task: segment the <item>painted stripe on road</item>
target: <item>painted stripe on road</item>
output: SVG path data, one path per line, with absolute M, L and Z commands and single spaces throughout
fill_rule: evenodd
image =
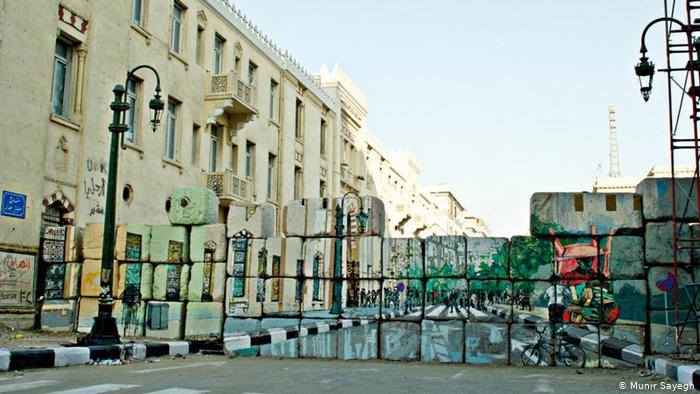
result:
M 199 390 L 180 388 L 169 388 L 171 389 L 167 389 L 156 391 L 145 393 L 146 394 L 197 394 L 211 392 L 208 390 Z
M 129 389 L 139 387 L 139 385 L 117 384 L 104 384 L 100 385 L 97 385 L 54 392 L 48 394 L 97 394 Z
M 51 385 L 55 383 L 55 381 L 47 380 L 41 380 L 37 381 L 33 381 L 29 382 L 17 383 L 5 385 L 0 386 L 0 393 L 5 393 L 17 391 L 21 390 L 25 390 L 34 389 Z

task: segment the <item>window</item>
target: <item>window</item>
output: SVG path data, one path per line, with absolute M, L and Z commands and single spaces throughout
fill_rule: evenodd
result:
M 174 161 L 175 157 L 175 144 L 177 123 L 177 119 L 179 108 L 179 103 L 169 98 L 167 107 L 168 113 L 166 134 L 165 149 L 165 157 Z
M 214 43 L 214 55 L 213 74 L 221 74 L 223 63 L 223 54 L 224 40 L 220 36 L 216 35 Z
M 145 0 L 132 0 L 132 23 L 139 26 L 144 27 L 144 6 Z
M 69 100 L 71 92 L 71 77 L 72 65 L 73 45 L 62 38 L 57 38 L 55 47 L 54 64 L 52 90 L 52 113 L 60 116 L 68 117 L 69 113 Z
M 269 113 L 271 119 L 277 119 L 277 101 L 279 84 L 275 80 L 271 80 L 270 85 L 270 94 Z
M 229 167 L 235 174 L 238 174 L 238 145 L 234 144 L 232 144 L 231 149 L 231 153 Z
M 326 150 L 327 152 L 326 145 L 327 123 L 324 119 L 321 119 L 320 132 L 320 151 L 321 155 L 326 155 Z
M 172 15 L 171 36 L 171 50 L 176 53 L 180 53 L 182 49 L 182 44 L 181 40 L 182 36 L 182 28 L 185 10 L 181 5 L 176 2 L 173 5 Z
M 138 116 L 140 111 L 138 99 L 138 93 L 140 90 L 140 82 L 131 78 L 127 84 L 126 100 L 130 108 L 126 113 L 126 122 L 128 129 L 125 134 L 125 139 L 130 142 L 135 143 L 137 140 Z
M 272 154 L 269 154 L 268 159 L 268 167 L 267 176 L 268 180 L 267 187 L 267 198 L 270 200 L 274 200 L 276 191 L 275 188 L 276 179 L 275 178 L 276 173 L 275 169 L 276 165 L 276 156 Z
M 301 168 L 297 166 L 295 166 L 294 173 L 294 199 L 301 199 L 302 197 L 302 188 L 303 176 Z
M 217 160 L 219 145 L 220 133 L 221 127 L 217 125 L 211 125 L 210 151 L 209 170 L 211 172 L 217 172 Z
M 248 66 L 248 82 L 250 86 L 251 86 L 255 85 L 257 73 L 257 65 L 254 63 L 249 61 Z
M 204 29 L 202 26 L 198 26 L 197 32 L 196 47 L 196 62 L 199 66 L 203 64 L 204 48 Z
M 301 100 L 297 99 L 296 101 L 295 120 L 295 136 L 298 140 L 302 138 L 302 122 L 303 108 L 303 104 Z
M 324 181 L 320 181 L 319 193 L 319 197 L 323 198 L 326 194 L 326 182 Z
M 200 126 L 194 124 L 192 131 L 191 155 L 191 161 L 192 165 L 197 166 L 199 165 L 200 139 Z
M 247 141 L 246 146 L 246 170 L 245 174 L 248 179 L 253 179 L 254 171 L 255 149 L 255 144 Z

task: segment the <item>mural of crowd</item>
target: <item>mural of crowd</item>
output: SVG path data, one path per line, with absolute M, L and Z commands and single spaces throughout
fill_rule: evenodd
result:
M 284 209 L 284 238 L 270 238 L 266 207 L 231 209 L 226 225 L 181 220 L 206 215 L 170 213 L 171 226 L 120 225 L 115 266 L 115 313 L 120 319 L 121 334 L 167 338 L 227 338 L 285 332 L 299 332 L 269 343 L 229 349 L 231 354 L 360 359 L 414 360 L 470 363 L 519 364 L 524 347 L 539 341 L 578 343 L 586 352 L 586 366 L 627 366 L 636 364 L 644 353 L 668 353 L 675 350 L 673 294 L 664 280 L 673 270 L 668 179 L 650 179 L 641 183 L 636 194 L 536 193 L 531 200 L 531 235 L 502 238 L 429 237 L 425 240 L 410 238 L 383 238 L 383 205 L 377 198 L 363 197 L 363 207 L 369 216 L 363 233 L 357 223 L 358 204 L 344 204 L 351 234 L 335 237 L 334 209 L 341 199 L 310 199 L 293 201 Z M 96 309 L 99 261 L 92 262 L 101 242 L 101 232 L 87 228 L 83 236 L 81 274 L 75 267 L 51 274 L 51 284 L 63 275 L 66 283 L 74 283 L 76 274 L 81 278 L 80 291 L 67 298 L 55 290 L 42 319 L 46 328 L 89 330 Z M 686 255 L 676 280 L 681 287 L 698 277 L 696 256 Z M 187 189 L 182 192 L 191 200 L 205 198 L 201 189 Z M 57 319 L 57 309 L 77 314 L 77 328 L 69 318 Z M 362 322 L 325 330 L 318 327 L 343 321 Z M 549 326 L 543 340 L 538 337 L 537 328 Z M 542 364 L 559 364 L 555 353 Z M 190 204 L 197 209 L 216 209 L 205 204 Z M 608 346 L 618 346 L 617 351 L 605 351 Z M 688 329 L 685 335 L 694 336 L 696 331 Z

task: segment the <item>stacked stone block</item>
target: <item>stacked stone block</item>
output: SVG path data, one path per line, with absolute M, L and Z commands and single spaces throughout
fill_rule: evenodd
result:
M 41 323 L 42 329 L 50 331 L 64 331 L 69 332 L 75 330 L 75 317 L 77 309 L 77 301 L 79 294 L 81 268 L 79 253 L 80 232 L 76 226 L 68 225 L 66 226 L 48 226 L 44 228 L 42 236 L 42 259 L 45 263 L 44 300 L 42 307 L 42 319 Z

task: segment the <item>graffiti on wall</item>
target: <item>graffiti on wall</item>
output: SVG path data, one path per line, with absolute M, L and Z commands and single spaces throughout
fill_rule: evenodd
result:
M 107 165 L 102 159 L 90 158 L 90 157 L 86 159 L 86 175 L 83 181 L 83 190 L 85 198 L 91 202 L 89 215 L 91 216 L 104 214 L 104 209 L 101 203 L 105 197 L 106 191 L 106 185 Z
M 0 305 L 27 306 L 31 306 L 33 302 L 33 281 L 35 268 L 35 256 L 24 254 L 4 252 L 0 252 Z

